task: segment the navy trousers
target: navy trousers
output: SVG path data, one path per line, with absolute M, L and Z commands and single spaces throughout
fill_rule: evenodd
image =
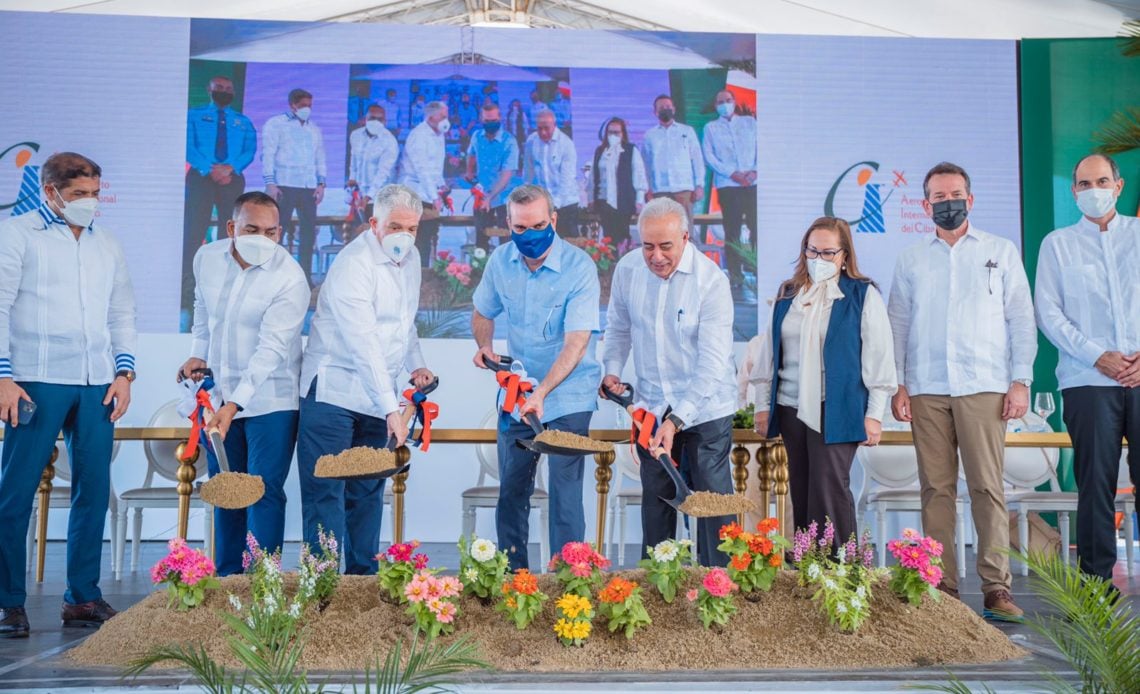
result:
M 68 526 L 66 603 L 79 604 L 102 598 L 99 586 L 101 553 L 110 491 L 110 467 L 113 444 L 112 406 L 102 404 L 109 385 L 80 386 L 24 382 L 19 384 L 36 404 L 37 410 L 30 424 L 6 425 L 0 464 L 0 608 L 23 607 L 26 596 L 26 537 L 34 496 L 61 429 L 69 452 L 71 469 L 71 506 Z
M 242 573 L 242 553 L 246 546 L 246 534 L 251 531 L 261 547 L 271 552 L 283 546 L 286 499 L 284 486 L 290 467 L 296 442 L 299 413 L 293 409 L 233 420 L 224 442 L 230 471 L 263 477 L 266 492 L 258 502 L 245 509 L 214 509 L 215 554 L 218 576 Z M 211 476 L 221 472 L 214 451 L 207 446 L 207 460 Z
M 297 438 L 297 455 L 301 489 L 303 538 L 314 553 L 319 553 L 318 526 L 334 533 L 341 546 L 347 575 L 376 573 L 383 502 L 384 480 L 361 480 L 345 481 L 315 477 L 316 460 L 323 455 L 334 455 L 356 446 L 385 447 L 389 438 L 385 419 L 359 413 L 315 400 L 316 379 L 300 406 L 300 420 Z

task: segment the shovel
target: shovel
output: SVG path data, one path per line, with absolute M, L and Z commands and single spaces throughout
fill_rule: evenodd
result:
M 680 511 L 680 506 L 693 494 L 674 465 L 667 451 L 663 448 L 659 448 L 655 451 L 649 451 L 662 465 L 675 486 L 676 497 L 672 499 L 659 498 L 674 508 Z M 615 393 L 603 386 L 599 390 L 603 397 L 621 406 L 632 415 L 635 411 L 633 404 L 633 386 L 627 383 L 622 383 L 626 390 L 624 394 Z M 637 420 L 633 420 L 640 431 L 642 425 Z
M 386 479 L 400 473 L 410 470 L 410 462 L 404 464 L 376 472 L 359 475 L 340 475 L 332 477 L 322 477 L 322 479 L 361 480 L 367 480 Z M 415 415 L 416 405 L 408 402 L 401 414 L 401 418 L 405 425 L 409 424 Z M 430 384 L 416 390 L 425 395 L 432 392 L 439 386 L 439 380 L 437 376 Z M 395 451 L 397 447 L 397 438 L 391 434 L 384 450 Z
M 598 452 L 598 450 L 571 447 L 551 444 L 530 439 L 516 441 L 518 445 L 538 454 L 569 456 L 592 455 Z M 499 360 L 495 362 L 484 355 L 483 362 L 490 370 L 498 372 L 502 371 L 509 372 L 515 370 L 514 365 L 522 365 L 510 356 L 500 355 Z M 532 428 L 537 436 L 547 430 L 537 416 L 531 411 L 522 417 L 524 422 Z
M 200 488 L 200 495 L 203 501 L 217 507 L 227 509 L 244 509 L 254 504 L 264 496 L 264 483 L 261 477 L 231 471 L 228 462 L 228 456 L 220 433 L 215 429 L 208 431 L 208 437 L 221 470 L 219 474 L 213 476 Z

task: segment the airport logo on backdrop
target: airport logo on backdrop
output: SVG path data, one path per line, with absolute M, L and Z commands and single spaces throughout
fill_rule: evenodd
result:
M 909 184 L 904 170 L 892 169 L 888 175 L 879 162 L 867 160 L 854 163 L 839 174 L 831 186 L 824 202 L 824 215 L 845 219 L 856 233 L 884 234 L 890 229 L 908 233 L 934 231 L 934 225 L 922 210 L 922 198 L 905 194 Z M 896 199 L 894 195 L 898 189 L 904 190 Z M 886 205 L 894 197 L 896 204 Z
M 0 151 L 0 167 L 14 166 L 19 172 L 19 183 L 14 194 L 0 202 L 0 211 L 9 210 L 12 217 L 38 208 L 40 201 L 39 165 L 30 163 L 35 155 L 40 149 L 40 143 L 26 141 L 13 144 Z

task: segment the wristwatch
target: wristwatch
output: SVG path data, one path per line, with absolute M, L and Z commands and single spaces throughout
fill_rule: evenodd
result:
M 1032 379 L 1023 378 L 1021 379 L 1014 379 L 1014 382 L 1024 385 L 1026 388 L 1030 388 L 1032 383 Z
M 116 372 L 116 378 L 121 377 L 125 378 L 129 383 L 133 383 L 136 378 L 136 372 L 131 369 L 121 369 Z
M 671 422 L 674 426 L 676 431 L 680 431 L 684 428 L 685 424 L 683 420 L 674 413 L 670 412 L 665 416 L 665 420 Z

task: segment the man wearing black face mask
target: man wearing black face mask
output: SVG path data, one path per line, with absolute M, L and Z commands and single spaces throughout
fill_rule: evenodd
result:
M 676 113 L 672 99 L 666 95 L 659 95 L 654 102 L 654 110 L 660 123 L 646 131 L 642 150 L 649 181 L 649 197 L 668 197 L 678 202 L 684 207 L 687 220 L 693 220 L 693 206 L 704 198 L 705 165 L 701 145 L 695 130 L 691 126 L 675 121 Z
M 921 488 L 923 528 L 946 548 L 954 547 L 959 451 L 971 500 L 971 509 L 978 536 L 977 570 L 982 580 L 985 618 L 1021 622 L 1022 614 L 1010 595 L 1009 523 L 1004 494 L 1003 468 L 1006 422 L 1026 414 L 1037 342 L 1036 327 L 1027 277 L 1017 248 L 1009 240 L 981 231 L 966 220 L 973 203 L 968 173 L 958 166 L 944 161 L 930 170 L 924 181 L 924 209 L 938 227 L 935 234 L 902 251 L 897 262 L 887 307 L 894 337 L 899 386 L 891 404 L 895 419 L 912 425 Z M 940 590 L 958 598 L 958 569 L 954 551 L 943 553 L 944 572 Z
M 483 105 L 480 116 L 482 128 L 476 131 L 467 150 L 467 165 L 466 180 L 470 183 L 480 186 L 482 193 L 475 196 L 473 201 L 476 231 L 476 245 L 487 250 L 490 246 L 487 231 L 493 227 L 506 229 L 506 190 L 518 168 L 519 152 L 517 140 L 502 128 L 499 106 L 488 100 Z
M 208 87 L 210 102 L 204 106 L 190 109 L 188 115 L 186 193 L 184 213 L 184 242 L 182 260 L 182 291 L 181 304 L 183 329 L 189 330 L 194 297 L 193 257 L 205 241 L 213 210 L 217 209 L 216 220 L 228 220 L 232 215 L 234 200 L 244 192 L 245 182 L 242 172 L 254 160 L 257 144 L 257 134 L 250 119 L 230 107 L 235 97 L 233 80 L 222 75 L 210 79 Z

